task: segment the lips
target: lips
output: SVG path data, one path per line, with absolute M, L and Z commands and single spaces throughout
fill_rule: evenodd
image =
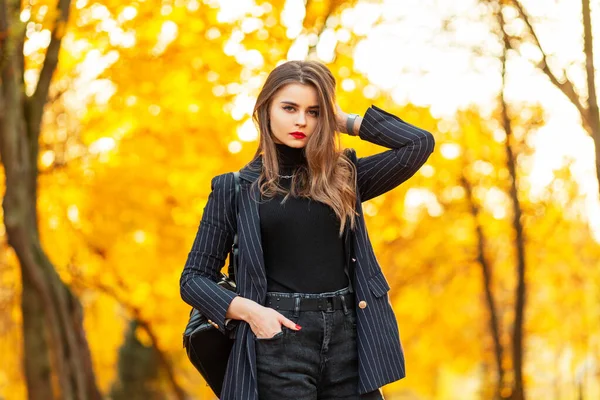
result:
M 293 136 L 293 137 L 297 139 L 301 139 L 306 137 L 306 135 L 301 132 L 293 132 L 289 134 Z

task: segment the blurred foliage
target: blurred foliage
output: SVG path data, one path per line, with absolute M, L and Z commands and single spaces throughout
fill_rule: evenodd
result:
M 118 365 L 119 379 L 116 381 L 111 390 L 111 399 L 116 400 L 158 400 L 163 398 L 162 391 L 158 384 L 159 368 L 159 363 L 153 347 L 145 345 L 139 340 L 136 334 L 136 330 L 138 325 L 136 321 L 131 321 L 125 340 L 119 351 L 119 358 Z
M 485 255 L 493 267 L 493 289 L 499 309 L 503 344 L 509 347 L 514 295 L 514 245 L 503 134 L 494 116 L 482 116 L 476 108 L 459 112 L 452 121 L 435 120 L 427 108 L 396 104 L 353 68 L 353 49 L 362 38 L 342 23 L 342 14 L 351 11 L 354 1 L 308 1 L 299 32 L 293 33 L 284 18 L 286 1 L 258 2 L 245 13 L 227 20 L 215 0 L 136 1 L 132 2 L 76 0 L 74 4 L 44 120 L 40 157 L 40 229 L 44 246 L 65 281 L 73 287 L 85 308 L 85 324 L 98 382 L 104 393 L 119 387 L 119 347 L 127 341 L 155 348 L 171 360 L 179 384 L 195 398 L 210 398 L 210 392 L 186 358 L 180 344 L 189 309 L 179 297 L 178 280 L 210 190 L 210 179 L 217 174 L 239 169 L 253 157 L 257 142 L 239 138 L 247 126 L 253 100 L 270 69 L 286 58 L 300 31 L 308 36 L 311 49 L 325 28 L 338 34 L 334 60 L 328 63 L 338 81 L 338 102 L 345 111 L 361 113 L 374 103 L 436 134 L 436 151 L 418 174 L 401 187 L 366 203 L 364 209 L 376 254 L 392 287 L 391 297 L 397 316 L 407 360 L 408 377 L 385 388 L 386 398 L 452 399 L 485 398 L 495 373 L 481 271 L 476 258 L 475 220 L 465 197 L 464 178 L 472 185 L 486 239 Z M 568 165 L 554 172 L 554 180 L 541 191 L 533 192 L 529 178 L 533 149 L 528 145 L 543 122 L 543 111 L 535 104 L 517 104 L 510 110 L 515 132 L 521 202 L 526 239 L 528 298 L 526 317 L 526 367 L 528 392 L 549 398 L 560 392 L 570 399 L 576 375 L 599 382 L 599 377 L 586 371 L 600 363 L 600 247 L 589 231 L 580 194 Z M 0 262 L 0 395 L 10 399 L 26 398 L 20 367 L 20 278 L 15 257 L 5 243 Z M 44 39 L 55 2 L 34 0 L 27 5 L 26 87 L 33 86 L 44 54 Z M 344 135 L 341 143 L 364 156 L 384 150 L 376 146 Z M 127 331 L 132 317 L 152 327 L 157 343 L 141 330 Z M 170 385 L 162 385 L 167 399 Z M 510 351 L 505 352 L 508 371 Z

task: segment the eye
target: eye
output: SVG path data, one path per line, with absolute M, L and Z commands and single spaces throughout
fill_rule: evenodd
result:
M 317 110 L 310 110 L 309 113 L 315 117 L 318 117 L 319 115 L 319 111 Z
M 294 109 L 294 107 L 287 105 L 288 106 L 284 106 L 283 109 L 287 111 L 293 111 Z

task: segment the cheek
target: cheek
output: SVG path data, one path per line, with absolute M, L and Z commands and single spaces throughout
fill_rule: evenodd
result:
M 276 137 L 281 137 L 283 129 L 281 124 L 279 120 L 275 119 L 272 119 L 270 130 L 271 135 L 275 136 Z
M 287 125 L 289 124 L 289 116 L 279 111 L 275 111 L 271 114 L 271 118 L 270 120 L 272 129 L 276 130 L 287 129 Z
M 279 119 L 276 112 L 272 113 L 271 112 L 270 121 L 270 125 L 272 130 L 277 130 L 279 125 Z

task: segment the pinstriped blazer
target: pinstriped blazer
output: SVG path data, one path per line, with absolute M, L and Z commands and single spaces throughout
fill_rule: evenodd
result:
M 396 320 L 387 295 L 390 288 L 377 261 L 366 229 L 361 203 L 391 190 L 414 175 L 426 161 L 434 148 L 434 138 L 430 133 L 405 122 L 399 118 L 375 106 L 371 106 L 366 112 L 360 128 L 360 138 L 390 149 L 368 157 L 357 158 L 354 149 L 347 149 L 347 154 L 357 166 L 357 194 L 356 209 L 359 215 L 355 230 L 346 229 L 344 235 L 347 265 L 351 274 L 356 295 L 357 329 L 357 346 L 359 361 L 359 390 L 362 395 L 405 376 L 405 363 Z M 239 295 L 264 305 L 267 285 L 261 241 L 258 203 L 253 200 L 260 198 L 257 185 L 252 184 L 258 179 L 262 166 L 262 157 L 258 156 L 240 171 L 239 211 L 236 217 L 234 198 L 235 187 L 233 173 L 218 175 L 212 179 L 210 193 L 196 236 L 180 279 L 180 291 L 183 300 L 202 312 L 225 332 L 225 313 L 236 294 L 219 287 L 216 280 L 231 247 L 235 231 L 239 236 L 239 261 L 236 279 Z M 234 333 L 236 339 L 228 363 L 221 400 L 258 400 L 256 376 L 255 337 L 247 322 L 240 321 Z M 367 307 L 358 308 L 359 301 L 366 301 Z

